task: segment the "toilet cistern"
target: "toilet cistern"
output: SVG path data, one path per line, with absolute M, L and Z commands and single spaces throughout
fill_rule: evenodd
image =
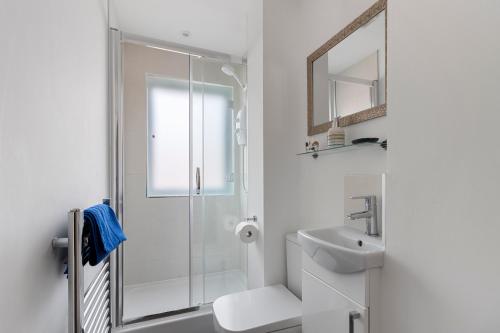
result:
M 369 236 L 378 236 L 377 218 L 376 195 L 369 195 L 367 196 L 358 196 L 350 197 L 350 199 L 361 199 L 365 200 L 365 210 L 360 212 L 352 213 L 347 215 L 346 218 L 350 219 L 351 221 L 364 218 L 366 219 L 366 234 Z

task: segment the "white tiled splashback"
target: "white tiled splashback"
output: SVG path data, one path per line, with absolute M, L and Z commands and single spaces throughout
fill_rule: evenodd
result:
M 385 220 L 385 174 L 353 174 L 344 176 L 344 217 L 351 213 L 362 211 L 365 209 L 363 200 L 353 200 L 349 197 L 368 195 L 375 195 L 377 198 L 378 229 L 381 236 L 385 238 L 384 232 Z M 351 221 L 345 218 L 345 223 L 360 230 L 366 231 L 365 219 Z

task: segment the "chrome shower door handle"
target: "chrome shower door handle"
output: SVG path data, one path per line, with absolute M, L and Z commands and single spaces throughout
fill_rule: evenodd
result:
M 361 316 L 359 312 L 355 311 L 350 311 L 349 314 L 349 333 L 354 333 L 354 320 L 357 319 L 361 318 Z
M 200 169 L 198 166 L 196 169 L 196 194 L 199 195 L 200 195 L 201 191 L 201 178 Z

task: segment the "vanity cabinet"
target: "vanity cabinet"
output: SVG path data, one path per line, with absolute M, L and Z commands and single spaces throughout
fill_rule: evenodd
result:
M 302 275 L 303 295 L 303 311 L 302 328 L 304 333 L 369 333 L 369 312 L 367 308 L 356 303 L 308 272 L 303 271 Z M 356 318 L 356 314 L 359 314 L 359 318 Z
M 303 253 L 302 286 L 302 307 L 303 311 L 302 328 L 304 333 L 380 333 L 378 326 L 378 298 L 380 269 L 371 269 L 356 273 L 348 274 L 341 274 L 329 271 L 324 268 L 310 258 L 307 254 Z M 350 315 L 354 317 L 350 321 Z

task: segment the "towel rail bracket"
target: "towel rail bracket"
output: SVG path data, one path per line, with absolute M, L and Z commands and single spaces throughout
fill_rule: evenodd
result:
M 53 249 L 67 249 L 68 247 L 69 242 L 68 237 L 56 237 L 52 239 L 51 244 Z M 110 205 L 110 199 L 106 198 L 102 200 L 102 204 Z M 88 244 L 88 238 L 84 236 L 83 241 L 84 246 Z
M 67 249 L 68 247 L 68 243 L 69 241 L 67 237 L 63 238 L 56 237 L 52 239 L 52 248 L 56 249 L 65 248 Z

